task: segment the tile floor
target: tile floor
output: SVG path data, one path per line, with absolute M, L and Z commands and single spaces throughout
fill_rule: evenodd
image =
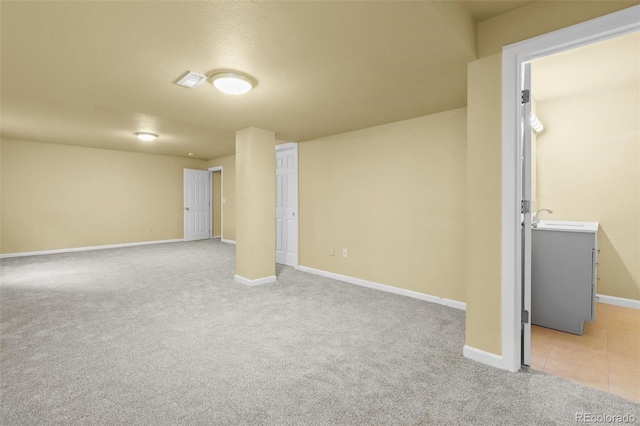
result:
M 583 335 L 579 336 L 538 326 L 532 326 L 532 339 L 531 368 L 581 383 L 587 386 L 606 391 L 640 403 L 640 310 L 599 303 L 596 304 L 596 320 L 592 323 L 585 322 Z

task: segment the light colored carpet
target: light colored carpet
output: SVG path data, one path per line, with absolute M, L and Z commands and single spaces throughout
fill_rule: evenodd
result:
M 640 420 L 640 406 L 615 396 L 541 373 L 509 373 L 462 358 L 465 312 L 315 276 L 281 266 L 277 283 L 249 288 L 234 282 L 234 246 L 210 240 L 1 260 L 1 424 L 6 425 L 64 424 L 81 425 L 263 425 L 460 425 L 469 424 L 514 425 L 573 424 L 576 413 L 634 414 Z

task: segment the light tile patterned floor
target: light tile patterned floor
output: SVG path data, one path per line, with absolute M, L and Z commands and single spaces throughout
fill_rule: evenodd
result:
M 531 368 L 561 377 L 635 401 L 640 403 L 640 310 L 598 303 L 596 307 L 596 320 L 592 323 L 585 322 L 583 335 L 579 336 L 538 326 L 532 326 L 532 339 Z

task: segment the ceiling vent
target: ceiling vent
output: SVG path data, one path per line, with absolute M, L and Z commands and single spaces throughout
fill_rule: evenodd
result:
M 190 89 L 195 88 L 207 80 L 207 76 L 190 71 L 180 79 L 177 83 L 179 85 Z

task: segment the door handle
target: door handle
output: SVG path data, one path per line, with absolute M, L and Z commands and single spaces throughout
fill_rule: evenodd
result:
M 185 207 L 185 210 L 188 211 L 189 211 L 189 207 Z
M 295 212 L 292 212 L 292 216 L 296 217 L 295 216 Z

